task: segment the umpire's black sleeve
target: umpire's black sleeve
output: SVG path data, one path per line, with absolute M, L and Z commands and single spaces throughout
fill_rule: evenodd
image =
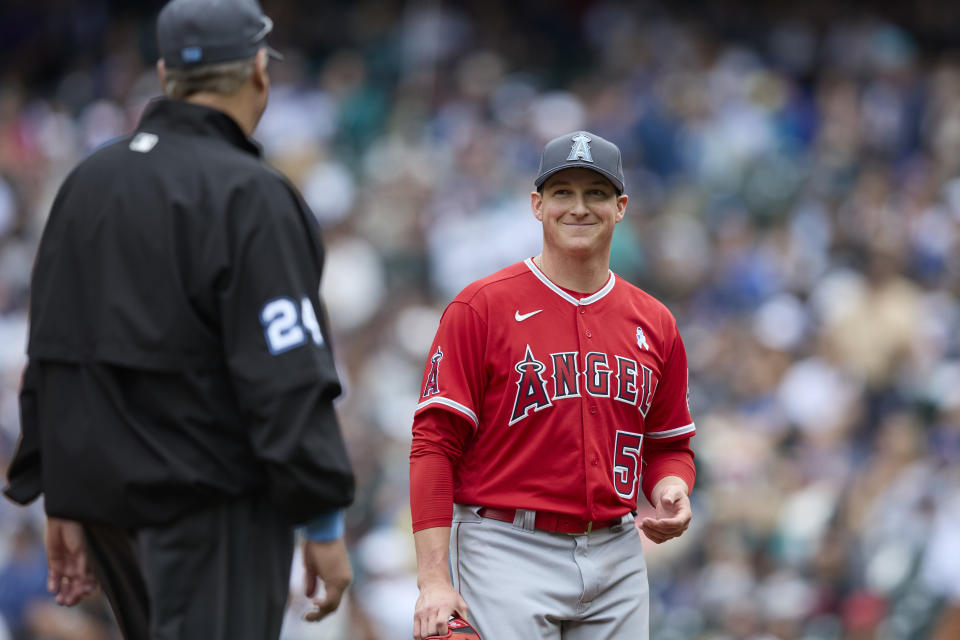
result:
M 218 276 L 219 308 L 225 356 L 253 448 L 265 467 L 271 501 L 295 523 L 306 521 L 324 509 L 349 505 L 354 496 L 354 479 L 332 402 L 341 392 L 319 302 L 322 251 L 315 220 L 294 190 L 277 174 L 268 174 L 267 179 L 238 189 L 226 225 L 222 261 L 211 255 L 213 262 L 228 265 Z
M 21 434 L 15 454 L 8 469 L 8 485 L 4 490 L 5 495 L 15 502 L 25 505 L 36 499 L 42 493 L 40 443 L 38 430 L 36 393 L 33 368 L 28 364 L 23 376 L 20 395 Z

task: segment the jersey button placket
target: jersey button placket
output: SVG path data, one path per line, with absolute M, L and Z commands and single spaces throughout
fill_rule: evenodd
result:
M 596 404 L 585 391 L 580 399 L 582 409 L 587 411 L 582 416 L 581 426 L 582 432 L 582 444 L 584 448 L 582 452 L 582 459 L 585 475 L 589 478 L 596 472 L 591 469 L 598 465 L 596 453 L 589 455 L 588 447 L 592 447 L 586 434 L 586 429 L 594 430 L 596 417 L 598 409 Z M 580 336 L 584 336 L 589 340 L 592 336 L 592 332 L 585 327 L 586 305 L 580 303 L 578 307 L 579 313 L 577 320 L 577 329 Z M 584 354 L 590 350 L 586 345 L 583 338 L 578 337 L 580 353 Z M 586 496 L 587 509 L 591 511 L 593 507 L 589 489 Z M 591 483 L 588 479 L 587 486 Z

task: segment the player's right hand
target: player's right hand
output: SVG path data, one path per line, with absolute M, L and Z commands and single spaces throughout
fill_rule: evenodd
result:
M 437 581 L 421 585 L 420 594 L 416 603 L 414 619 L 414 640 L 423 640 L 430 636 L 444 636 L 448 631 L 447 620 L 455 613 L 462 617 L 466 617 L 468 613 L 468 608 L 464 600 L 448 581 Z

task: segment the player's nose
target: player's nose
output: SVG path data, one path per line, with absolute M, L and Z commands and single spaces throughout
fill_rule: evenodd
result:
M 587 216 L 590 212 L 586 202 L 586 198 L 584 193 L 576 193 L 569 212 L 573 215 L 582 216 Z

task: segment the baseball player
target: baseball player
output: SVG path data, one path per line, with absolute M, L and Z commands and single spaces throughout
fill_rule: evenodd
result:
M 308 522 L 303 547 L 307 597 L 315 595 L 321 577 L 325 594 L 309 617 L 315 619 L 336 608 L 352 575 L 343 539 L 343 509 L 353 499 L 354 479 L 332 403 L 340 390 L 318 296 L 323 254 L 315 218 L 287 180 L 263 162 L 259 147 L 249 139 L 266 107 L 270 85 L 267 59 L 276 55 L 264 41 L 272 25 L 255 0 L 172 0 L 158 15 L 159 75 L 167 97 L 149 103 L 134 134 L 97 150 L 70 173 L 59 191 L 44 230 L 32 276 L 29 357 L 21 391 L 22 437 L 9 470 L 8 497 L 23 504 L 45 495 L 50 588 L 61 605 L 75 604 L 100 581 L 126 639 L 263 640 L 279 636 L 288 591 L 295 525 Z
M 612 233 L 628 207 L 620 151 L 614 144 L 590 132 L 579 131 L 552 140 L 544 147 L 531 201 L 532 212 L 543 228 L 543 252 L 469 285 L 446 307 L 428 358 L 414 420 L 411 459 L 411 499 L 420 591 L 413 620 L 416 640 L 445 632 L 448 617 L 453 611 L 467 618 L 484 638 L 601 639 L 648 637 L 648 583 L 639 530 L 657 544 L 682 534 L 692 518 L 688 496 L 696 478 L 689 438 L 696 433 L 687 402 L 687 356 L 674 319 L 664 305 L 608 270 Z M 633 522 L 641 491 L 656 509 L 656 516 Z

